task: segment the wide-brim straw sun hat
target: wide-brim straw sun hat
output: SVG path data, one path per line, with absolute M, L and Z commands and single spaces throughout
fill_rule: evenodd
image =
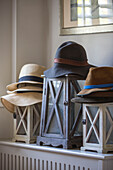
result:
M 15 106 L 29 106 L 37 103 L 41 103 L 42 101 L 42 94 L 37 92 L 26 92 L 22 93 L 14 93 L 2 96 L 1 99 L 1 101 L 3 105 L 9 112 L 14 113 L 15 111 Z
M 94 66 L 89 64 L 88 61 L 86 52 L 83 46 L 75 42 L 71 41 L 66 41 L 68 42 L 65 42 L 59 46 L 56 52 L 54 60 L 54 64 L 53 67 L 45 71 L 44 70 L 44 75 L 48 78 L 55 78 L 60 77 L 66 75 L 73 74 L 75 75 L 77 79 L 85 79 L 89 70 L 90 67 L 94 67 Z
M 90 68 L 89 72 L 85 81 L 84 87 L 77 95 L 77 96 L 84 97 L 89 97 L 87 96 L 92 97 L 113 97 L 113 67 L 94 67 L 96 68 L 92 67 L 94 68 Z
M 17 93 L 32 92 L 36 92 L 43 93 L 43 88 L 41 87 L 34 86 L 30 85 L 32 86 L 27 86 L 21 87 L 15 90 L 11 91 L 7 90 L 7 92 L 8 94 Z
M 16 90 L 17 89 L 19 84 L 25 83 L 36 84 L 43 84 L 43 78 L 41 77 L 43 74 L 43 73 L 46 69 L 45 67 L 37 64 L 25 64 L 21 69 L 19 76 L 19 78 L 18 82 L 17 82 L 7 85 L 6 89 L 10 91 Z

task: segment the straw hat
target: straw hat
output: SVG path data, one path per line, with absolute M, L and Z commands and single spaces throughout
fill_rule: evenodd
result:
M 84 87 L 77 95 L 78 96 L 85 97 L 87 96 L 92 97 L 90 96 L 95 97 L 113 97 L 113 67 L 96 67 L 94 68 L 90 68 L 89 72 L 86 79 Z
M 85 79 L 89 70 L 90 67 L 94 67 L 94 66 L 89 64 L 87 59 L 87 55 L 85 50 L 83 46 L 72 41 L 67 41 L 60 45 L 56 52 L 56 54 L 54 60 L 54 66 L 51 68 L 45 71 L 44 70 L 44 75 L 49 78 L 55 78 L 60 77 L 66 75 L 73 74 L 75 75 L 77 79 Z
M 30 86 L 24 86 L 12 91 L 7 90 L 7 94 L 17 93 L 21 93 L 24 92 L 22 93 L 27 92 L 36 92 L 43 93 L 43 88 L 41 87 L 34 86 L 30 85 L 32 86 L 28 85 Z
M 15 106 L 27 106 L 42 102 L 42 94 L 37 92 L 25 92 L 21 93 L 14 93 L 6 95 L 1 97 L 1 101 L 4 106 L 9 112 L 14 113 L 15 111 Z
M 19 84 L 25 83 L 36 84 L 43 84 L 43 78 L 41 76 L 46 69 L 45 67 L 37 64 L 28 64 L 24 65 L 21 69 L 19 76 L 19 78 L 18 82 L 17 82 L 10 84 L 6 87 L 8 89 L 6 90 L 12 91 L 17 89 Z

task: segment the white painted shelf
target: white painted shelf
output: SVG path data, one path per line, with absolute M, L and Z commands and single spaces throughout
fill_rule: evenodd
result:
M 37 144 L 27 144 L 4 141 L 0 141 L 0 170 L 50 170 L 113 170 L 113 154 L 103 154 L 92 152 L 78 150 L 72 149 L 74 150 L 68 150 L 59 148 L 40 146 L 35 145 Z

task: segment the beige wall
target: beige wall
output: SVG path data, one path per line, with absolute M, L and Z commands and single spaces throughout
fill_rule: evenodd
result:
M 5 94 L 5 90 L 4 85 L 6 85 L 11 79 L 11 0 L 0 0 L 0 95 L 3 94 Z
M 7 85 L 13 82 L 18 81 L 18 76 L 21 68 L 24 64 L 29 63 L 36 63 L 40 65 L 46 65 L 46 34 L 47 36 L 46 27 L 46 20 L 47 22 L 46 13 L 46 4 L 45 0 L 0 0 L 0 57 L 1 61 L 0 66 L 0 96 L 6 94 L 6 85 Z M 12 136 L 13 132 L 13 115 L 11 114 L 4 108 L 3 108 L 0 103 L 0 138 L 9 138 Z
M 45 0 L 17 0 L 17 74 L 18 74 L 22 66 L 23 65 L 27 63 L 36 63 L 40 65 L 46 65 L 46 59 L 45 61 L 46 51 L 46 17 L 45 13 L 46 9 L 46 4 Z
M 6 90 L 5 88 L 8 83 L 11 82 L 11 70 L 12 72 L 11 63 L 11 52 L 12 46 L 11 25 L 11 0 L 0 0 L 0 96 L 6 94 Z M 1 102 L 0 105 L 0 138 L 10 138 L 12 135 L 12 115 L 8 113 L 6 109 L 1 107 Z

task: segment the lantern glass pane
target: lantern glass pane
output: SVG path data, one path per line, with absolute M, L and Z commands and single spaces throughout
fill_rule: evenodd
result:
M 41 104 L 36 104 L 34 105 L 35 109 L 37 109 L 35 110 L 33 109 L 33 127 L 32 128 L 36 130 L 34 132 L 33 134 L 35 136 L 38 135 L 39 132 L 39 123 L 40 123 L 40 110 L 41 110 Z M 37 114 L 36 114 L 36 110 L 37 110 Z M 37 123 L 38 123 L 38 124 Z M 36 126 L 37 125 L 37 126 Z M 35 129 L 36 128 L 36 129 Z
M 56 117 L 55 112 L 54 110 L 53 116 L 51 120 L 51 122 L 48 129 L 47 133 L 54 134 L 60 134 L 60 131 L 58 125 L 57 118 Z
M 107 144 L 113 144 L 113 129 L 112 132 L 111 131 L 110 136 L 107 142 Z
M 63 112 L 64 107 L 63 103 L 64 99 L 64 83 L 62 87 L 62 89 L 61 86 L 62 81 L 57 80 L 53 80 L 52 82 L 51 80 L 51 85 L 53 86 L 48 85 L 48 92 L 47 107 L 47 112 L 46 123 L 47 123 L 49 119 L 51 114 L 52 114 L 52 115 L 48 129 L 48 131 L 46 132 L 53 134 L 60 134 L 60 129 L 59 124 L 60 124 L 62 128 L 63 121 L 64 117 L 63 119 L 63 114 L 64 110 Z M 60 91 L 59 90 L 60 87 L 61 89 Z
M 86 127 L 87 125 L 86 130 L 86 135 L 87 135 L 91 126 L 91 123 L 87 114 L 86 115 Z
M 88 141 L 86 142 L 88 143 L 92 143 L 99 144 L 99 143 L 95 134 L 94 130 L 92 130 L 91 134 Z
M 26 107 L 19 107 L 18 105 L 18 110 L 16 106 L 16 130 L 18 127 L 19 126 L 19 127 L 17 134 L 20 135 L 27 135 L 24 127 L 22 121 L 20 127 L 19 125 L 20 123 L 21 119 L 20 115 L 21 114 L 21 116 L 22 116 Z M 27 129 L 27 114 L 28 113 L 26 113 L 23 120 L 26 127 Z M 27 112 L 27 110 L 25 111 Z M 20 113 L 19 115 L 19 111 Z
M 81 104 L 77 103 L 75 103 L 71 102 L 70 105 L 71 105 L 70 108 L 70 129 L 72 130 L 74 122 L 76 121 L 76 119 L 81 107 Z M 74 136 L 81 136 L 82 134 L 82 114 L 80 118 L 77 122 L 77 124 Z M 76 92 L 76 91 L 72 83 L 70 83 L 70 99 L 75 98 L 77 93 Z M 76 79 L 75 82 L 76 84 Z
M 110 106 L 105 109 L 107 109 L 106 116 L 106 141 L 107 139 L 106 144 L 113 144 L 113 107 L 111 106 Z
M 88 119 L 86 120 L 87 124 L 86 122 L 87 135 L 89 135 L 88 138 L 87 144 L 88 143 L 95 143 L 99 144 L 99 142 L 97 138 L 98 135 L 98 139 L 100 135 L 98 134 L 100 133 L 99 130 L 99 122 L 100 116 L 98 115 L 94 124 L 93 123 L 94 120 L 96 115 L 98 112 L 99 107 L 94 106 L 96 107 L 92 107 L 88 106 L 90 107 L 87 106 L 87 110 L 88 110 L 86 117 Z M 91 134 L 88 134 L 90 130 L 91 130 Z M 92 123 L 94 125 L 95 126 L 91 127 Z

